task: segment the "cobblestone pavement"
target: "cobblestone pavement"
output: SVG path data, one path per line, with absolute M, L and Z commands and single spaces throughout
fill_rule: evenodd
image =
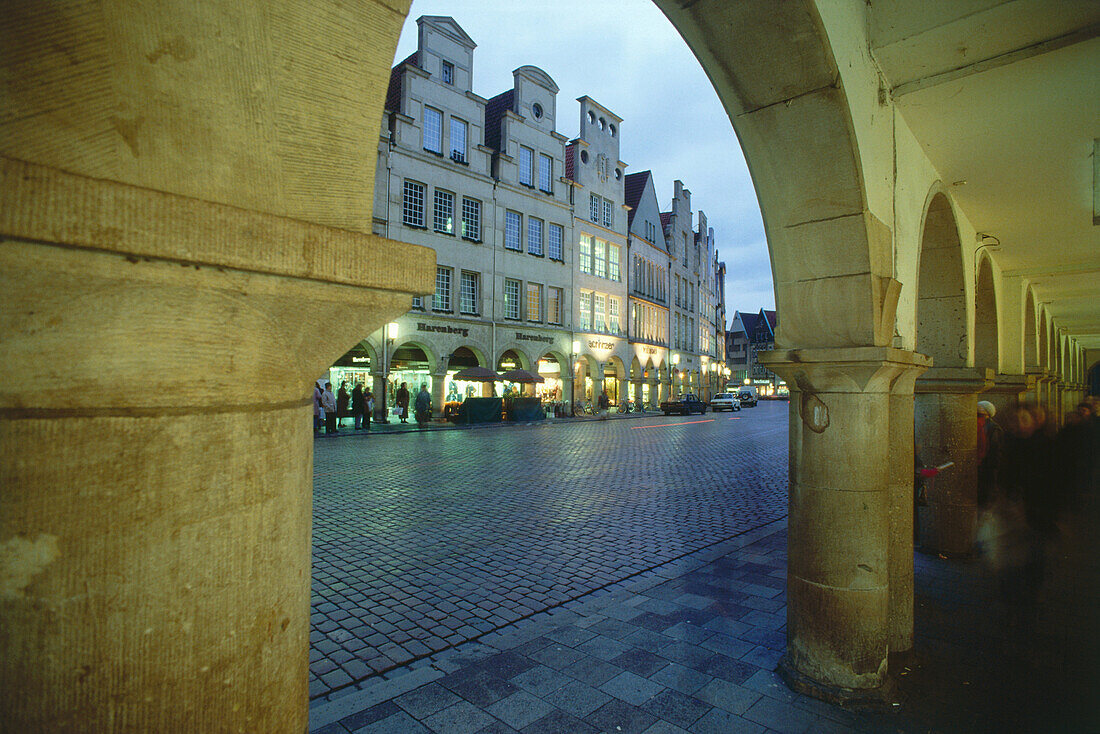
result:
M 908 658 L 890 661 L 898 691 L 877 710 L 851 710 L 792 693 L 772 671 L 784 648 L 785 596 L 781 588 L 787 562 L 785 520 L 776 521 L 482 637 L 317 701 L 310 707 L 313 734 L 466 734 L 587 734 L 644 734 L 768 732 L 991 732 L 1097 732 L 1098 580 L 1100 541 L 1094 531 L 1100 514 L 1093 507 L 1051 552 L 1048 578 L 1037 624 L 1029 634 L 1007 623 L 989 574 L 979 560 L 957 561 L 916 554 L 916 649 Z
M 786 515 L 787 403 L 774 402 L 740 412 L 669 418 L 660 415 L 609 421 L 564 421 L 550 425 L 317 440 L 315 448 L 313 579 L 310 692 L 316 698 L 453 647 L 777 519 Z M 764 573 L 757 581 L 772 594 L 778 593 L 783 581 Z

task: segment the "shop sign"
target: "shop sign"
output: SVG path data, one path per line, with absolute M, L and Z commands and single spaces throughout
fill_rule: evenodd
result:
M 469 328 L 459 328 L 448 325 L 427 324 L 422 322 L 417 322 L 417 331 L 442 333 L 451 334 L 460 334 L 463 338 L 468 337 Z
M 660 352 L 657 348 L 645 346 L 641 349 L 643 353 L 651 355 L 656 355 Z
M 590 340 L 588 343 L 589 348 L 593 349 L 614 350 L 614 344 L 610 342 L 605 342 L 597 340 Z
M 516 340 L 541 342 L 549 344 L 552 344 L 554 340 L 553 337 L 546 335 L 539 335 L 527 334 L 519 332 L 515 332 L 515 336 Z
M 366 363 L 370 362 L 370 358 L 366 356 L 354 356 L 350 359 L 352 363 Z

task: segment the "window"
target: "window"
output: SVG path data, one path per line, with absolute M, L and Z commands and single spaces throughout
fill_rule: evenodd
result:
M 584 331 L 590 331 L 592 327 L 592 293 L 583 291 L 580 295 L 580 312 L 579 317 L 580 325 L 580 329 Z
M 520 281 L 512 279 L 505 279 L 504 289 L 505 309 L 505 317 L 509 319 L 518 320 L 520 317 Z
M 452 117 L 450 125 L 450 157 L 454 160 L 460 162 L 466 162 L 467 135 L 467 124 L 465 121 Z
M 580 253 L 579 257 L 580 263 L 580 270 L 584 273 L 592 273 L 592 238 L 587 235 L 582 235 L 580 239 Z
M 688 265 L 688 257 L 687 234 L 682 233 L 683 256 L 682 261 L 684 267 L 686 268 Z
M 596 293 L 598 294 L 593 294 L 593 327 L 595 331 L 602 332 L 607 332 L 607 327 L 605 313 L 605 295 Z
M 478 314 L 478 297 L 479 273 L 464 271 L 461 273 L 460 290 L 460 311 L 464 314 Z
M 620 333 L 619 299 L 612 297 L 608 297 L 608 318 L 611 333 L 616 334 Z
M 528 240 L 527 247 L 530 254 L 541 256 L 543 255 L 543 220 L 532 217 L 528 217 Z
M 412 298 L 412 308 L 418 310 L 423 310 L 423 300 L 421 296 L 416 296 Z
M 481 207 L 481 202 L 464 196 L 462 208 L 462 237 L 469 240 L 477 241 L 481 241 L 480 219 Z
M 453 234 L 454 230 L 453 224 L 454 208 L 454 195 L 455 194 L 437 189 L 434 195 L 434 213 L 433 222 L 435 231 L 440 233 Z
M 521 146 L 519 150 L 519 183 L 529 186 L 533 186 L 533 153 L 532 149 Z
M 603 221 L 605 226 L 609 228 L 613 227 L 613 210 L 611 201 L 605 199 L 603 202 Z
M 607 277 L 606 247 L 606 243 L 597 239 L 594 249 L 594 274 L 599 277 L 603 278 Z
M 539 158 L 539 187 L 543 192 L 552 193 L 552 179 L 553 163 L 551 157 L 540 153 Z
M 592 194 L 590 196 L 590 220 L 598 224 L 600 220 L 600 204 L 601 200 L 599 196 Z
M 442 81 L 446 84 L 450 85 L 454 85 L 454 65 L 447 61 L 442 61 L 441 70 Z
M 609 278 L 614 281 L 620 281 L 620 246 L 613 244 L 609 244 Z
M 547 316 L 547 321 L 551 324 L 561 324 L 561 306 L 563 299 L 563 292 L 561 288 L 555 287 L 548 287 Z
M 405 180 L 404 185 L 403 214 L 403 223 L 410 226 L 419 227 L 424 227 L 424 195 L 425 185 Z
M 505 218 L 505 248 L 518 251 L 522 250 L 521 243 L 521 214 L 511 211 L 506 211 Z
M 563 226 L 550 223 L 548 234 L 548 254 L 550 258 L 559 261 L 563 260 L 563 254 L 562 250 L 563 244 Z
M 436 311 L 451 311 L 451 289 L 452 269 L 444 267 L 437 267 L 436 286 L 432 308 Z
M 541 322 L 542 318 L 542 284 L 527 283 L 527 321 L 532 322 Z
M 427 150 L 441 154 L 442 152 L 442 112 L 425 106 L 423 113 L 423 147 Z

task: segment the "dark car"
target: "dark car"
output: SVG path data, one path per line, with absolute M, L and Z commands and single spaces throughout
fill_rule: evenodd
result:
M 681 394 L 676 399 L 663 402 L 659 406 L 666 416 L 675 412 L 685 416 L 691 413 L 696 412 L 704 415 L 707 409 L 707 404 L 699 399 L 695 394 Z

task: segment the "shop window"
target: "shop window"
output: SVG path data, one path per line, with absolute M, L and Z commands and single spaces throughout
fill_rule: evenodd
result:
M 476 242 L 481 242 L 480 215 L 481 217 L 481 201 L 467 197 L 463 197 L 462 222 L 462 238 Z
M 541 256 L 543 255 L 543 220 L 532 217 L 528 217 L 528 238 L 527 247 L 530 254 Z

